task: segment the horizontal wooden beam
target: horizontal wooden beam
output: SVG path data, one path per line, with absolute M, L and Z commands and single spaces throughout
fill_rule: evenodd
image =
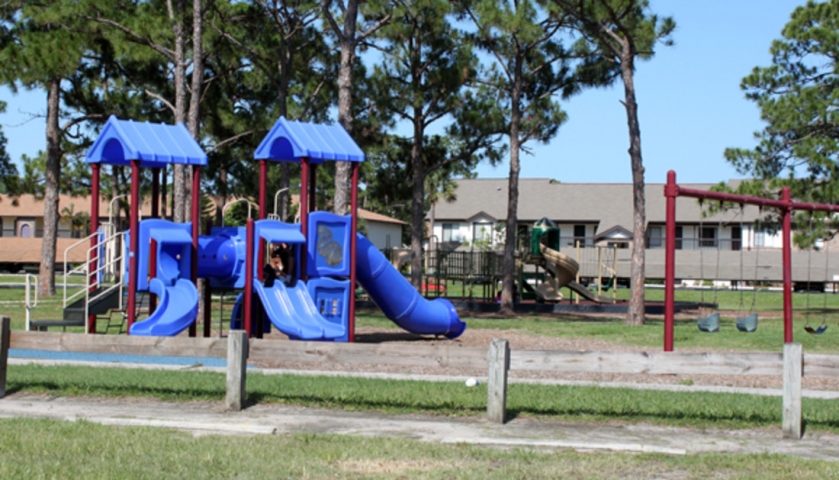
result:
M 282 340 L 251 339 L 249 361 L 273 368 L 279 368 L 288 363 L 322 362 L 338 365 L 350 364 L 355 365 L 382 365 L 473 368 L 484 370 L 487 368 L 487 349 L 482 347 L 462 347 L 455 345 L 435 345 L 377 344 L 305 342 Z
M 227 358 L 227 340 L 218 338 L 158 337 L 115 335 L 91 335 L 72 333 L 29 332 L 13 330 L 10 336 L 10 347 L 16 349 L 41 350 L 63 352 L 78 352 L 135 355 L 208 357 Z
M 783 375 L 783 358 L 781 353 L 751 353 L 613 352 L 549 350 L 511 350 L 510 370 L 566 372 L 704 375 Z M 413 367 L 468 368 L 484 370 L 488 368 L 487 349 L 482 347 L 463 347 L 452 344 L 430 345 L 305 342 L 285 340 L 251 339 L 249 343 L 249 361 L 270 368 L 281 368 L 288 364 L 307 363 L 324 363 L 338 365 L 383 365 Z M 218 338 L 150 337 L 115 335 L 89 335 L 74 333 L 31 332 L 15 330 L 10 332 L 9 348 L 35 350 L 165 356 L 197 356 L 227 358 L 227 340 Z M 804 358 L 804 377 L 839 377 L 839 356 L 806 354 Z
M 554 350 L 512 350 L 511 355 L 511 370 L 608 373 L 649 374 L 725 375 L 782 375 L 782 355 L 770 353 L 726 353 L 626 352 L 568 351 Z

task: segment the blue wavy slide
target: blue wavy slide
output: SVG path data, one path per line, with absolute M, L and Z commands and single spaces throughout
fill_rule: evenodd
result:
M 158 296 L 158 306 L 151 316 L 144 320 L 133 324 L 130 329 L 130 335 L 163 336 L 173 336 L 177 335 L 187 328 L 195 320 L 198 310 L 198 293 L 196 287 L 189 279 L 178 279 L 174 285 L 166 285 L 160 278 L 154 278 L 149 281 L 149 291 Z
M 276 281 L 272 287 L 266 287 L 259 282 L 254 282 L 254 289 L 257 293 L 262 303 L 264 311 L 267 317 L 276 328 L 293 339 L 310 340 L 332 340 L 346 336 L 345 327 L 328 321 L 320 315 L 303 281 L 298 281 L 294 287 L 286 287 L 281 281 Z
M 464 332 L 466 324 L 461 321 L 454 306 L 447 299 L 437 299 L 430 301 L 424 298 L 368 239 L 359 233 L 357 239 L 357 261 L 356 270 L 358 282 L 388 318 L 402 328 L 412 333 L 442 335 L 453 340 Z

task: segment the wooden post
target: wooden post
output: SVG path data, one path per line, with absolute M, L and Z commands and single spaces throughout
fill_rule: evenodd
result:
M 801 383 L 803 367 L 803 351 L 801 343 L 785 343 L 783 351 L 783 409 L 782 428 L 784 438 L 800 439 L 802 435 L 802 400 Z
M 226 394 L 226 405 L 229 410 L 239 411 L 243 409 L 246 399 L 246 374 L 248 351 L 248 332 L 241 330 L 229 331 L 228 338 L 227 367 Z
M 8 357 L 10 342 L 10 317 L 4 315 L 0 315 L 0 398 L 5 397 L 6 391 L 7 366 L 8 362 Z
M 575 241 L 576 245 L 576 260 L 579 267 L 580 264 L 580 242 L 581 241 L 577 240 Z M 580 299 L 580 295 L 575 292 L 574 295 L 576 304 L 579 304 Z M 580 280 L 580 274 L 578 269 L 575 279 L 575 280 L 578 284 Z
M 598 244 L 597 248 L 598 278 L 597 287 L 597 291 L 598 295 L 602 294 L 602 246 Z
M 614 278 L 612 285 L 613 289 L 613 299 L 617 300 L 616 299 L 617 295 L 617 245 L 613 245 L 613 269 L 612 267 Z
M 493 423 L 503 424 L 506 420 L 506 403 L 507 377 L 510 361 L 510 351 L 509 342 L 504 339 L 492 339 L 489 349 L 488 354 L 489 369 L 487 387 L 488 392 L 487 409 L 488 420 Z

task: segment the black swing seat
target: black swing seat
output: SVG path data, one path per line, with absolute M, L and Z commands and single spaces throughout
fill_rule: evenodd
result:
M 697 322 L 698 327 L 700 331 L 711 333 L 718 332 L 720 325 L 720 313 L 714 313 L 706 316 L 699 316 Z
M 824 333 L 827 329 L 827 326 L 828 325 L 824 324 L 815 329 L 807 325 L 804 328 L 807 333 L 816 335 L 820 335 Z
M 754 313 L 743 317 L 736 317 L 736 323 L 737 329 L 742 332 L 751 333 L 756 331 L 758 324 L 758 313 Z

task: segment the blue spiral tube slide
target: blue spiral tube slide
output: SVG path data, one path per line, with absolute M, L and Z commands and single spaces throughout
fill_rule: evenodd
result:
M 454 306 L 446 299 L 427 300 L 420 294 L 371 242 L 362 235 L 357 234 L 357 263 L 356 267 L 357 281 L 386 316 L 400 327 L 412 333 L 423 334 L 443 335 L 450 339 L 458 338 L 464 331 L 467 325 L 461 321 Z

